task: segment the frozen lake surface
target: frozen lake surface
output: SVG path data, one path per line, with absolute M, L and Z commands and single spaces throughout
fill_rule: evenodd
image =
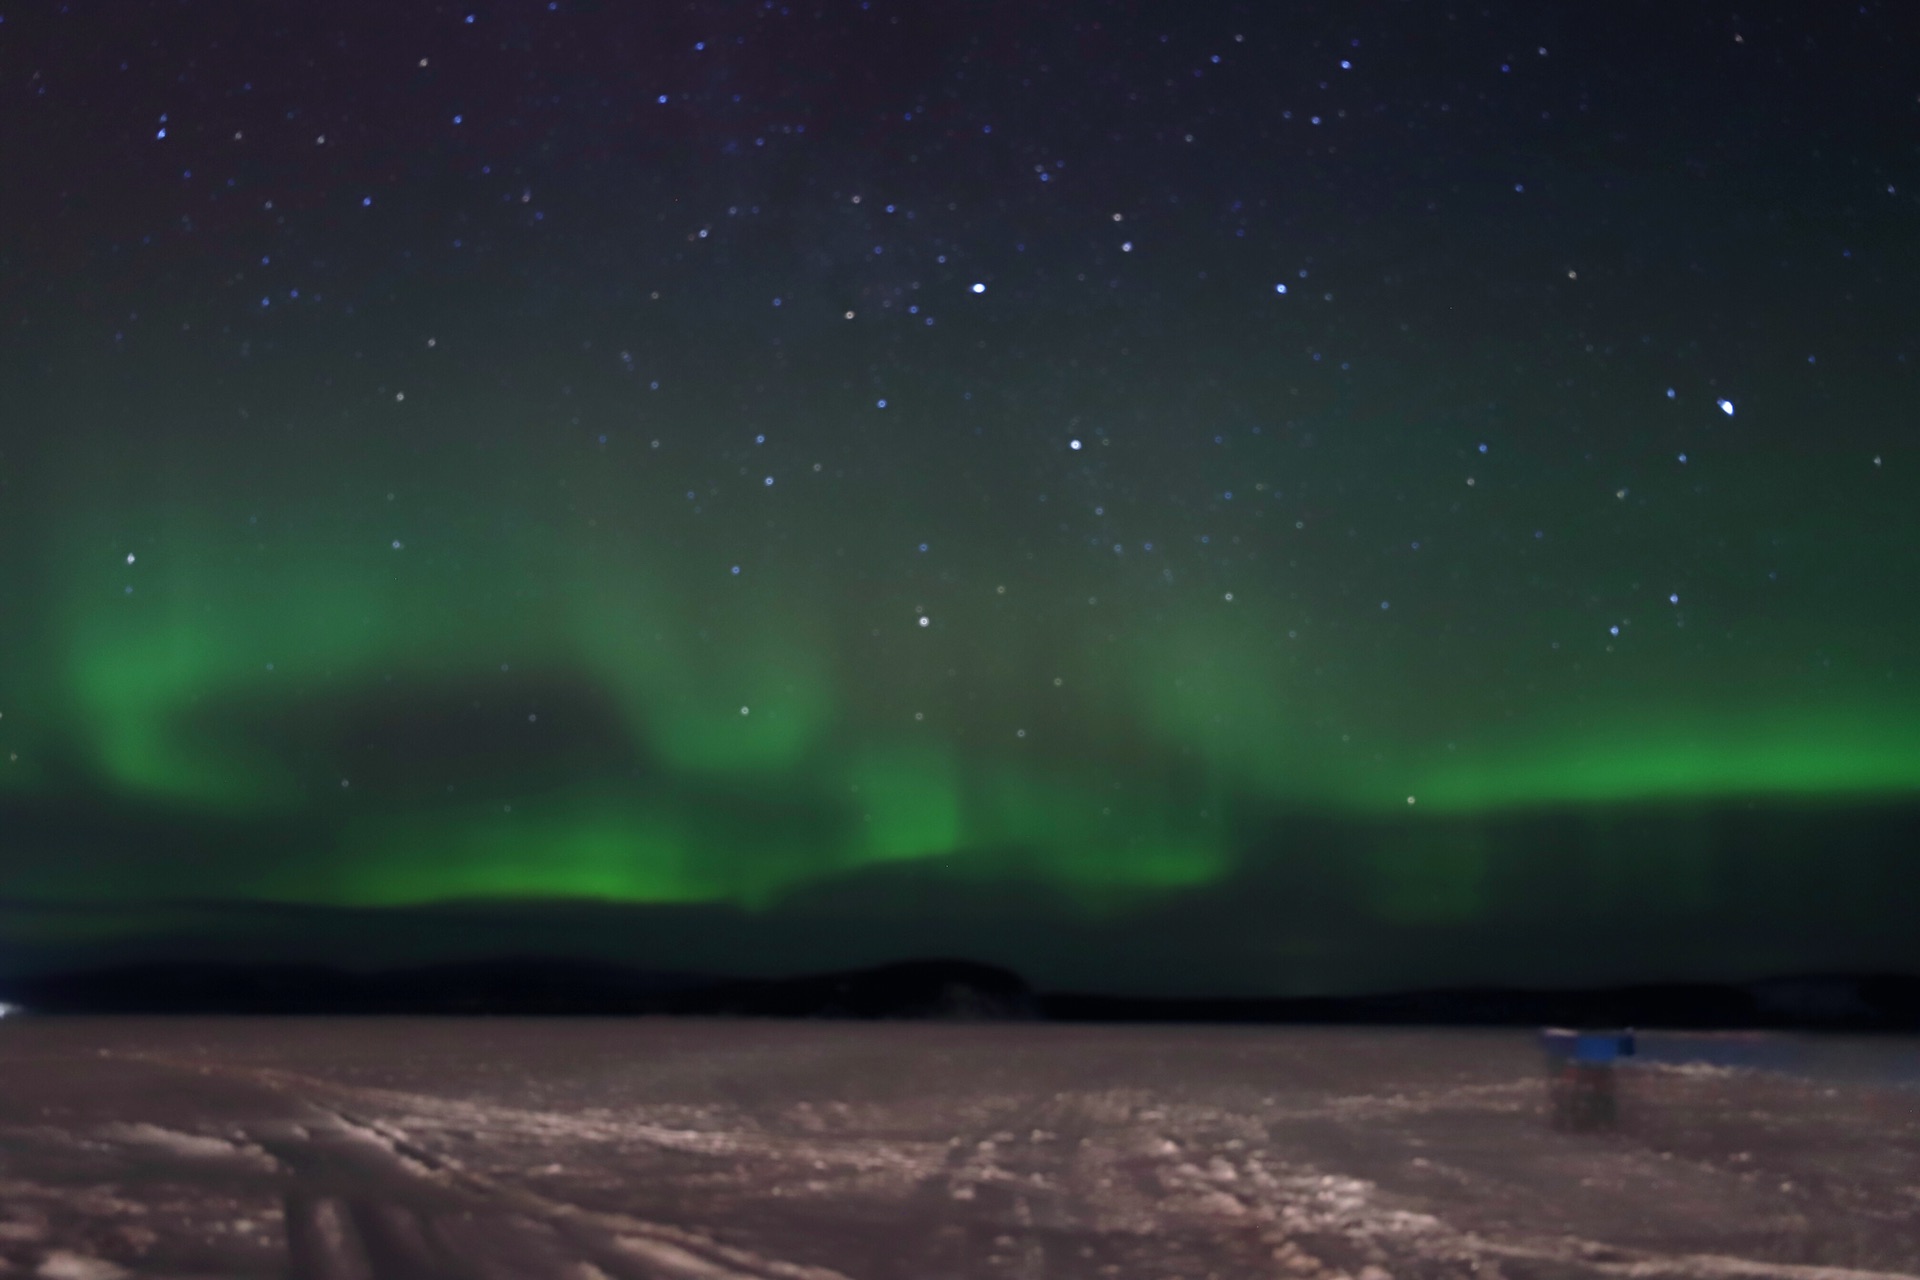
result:
M 13 1018 L 0 1025 L 0 1275 L 619 1278 L 1290 1277 L 1294 1280 L 1533 1280 L 1582 1276 L 1837 1279 L 1920 1272 L 1920 1095 L 1911 1087 L 1914 1041 L 1648 1035 L 1617 1076 L 1618 1128 L 1581 1134 L 1549 1125 L 1545 1061 L 1531 1032 L 993 1024 L 961 1025 L 695 1020 Z

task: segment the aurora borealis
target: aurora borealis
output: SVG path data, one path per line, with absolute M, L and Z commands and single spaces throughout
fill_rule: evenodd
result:
M 1914 470 L 1919 86 L 1879 7 L 1628 6 L 1584 19 L 1531 6 L 735 3 L 263 8 L 191 1 L 5 8 L 0 38 L 8 174 L 0 230 L 0 962 L 195 945 L 358 952 L 385 929 L 419 954 L 538 946 L 751 972 L 956 951 L 1113 989 L 1281 991 L 1594 974 L 1647 977 L 1906 963 L 1920 776 L 1920 488 Z M 423 923 L 478 911 L 485 934 Z

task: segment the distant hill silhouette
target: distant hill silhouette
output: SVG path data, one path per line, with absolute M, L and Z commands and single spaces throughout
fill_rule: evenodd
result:
M 361 973 L 323 966 L 161 962 L 0 980 L 0 1000 L 37 1013 L 494 1015 L 504 1016 L 653 1015 L 863 1019 L 1003 1020 L 1374 1025 L 1545 1025 L 1750 1029 L 1920 1030 L 1920 977 L 1899 974 L 1786 976 L 1739 984 L 1660 984 L 1568 990 L 1469 988 L 1330 997 L 1184 999 L 1036 992 L 1019 975 L 1000 967 L 957 959 L 918 960 L 834 973 L 763 980 L 651 971 L 586 961 L 510 958 Z
M 847 972 L 779 979 L 745 979 L 682 973 L 659 973 L 585 961 L 514 958 L 360 973 L 324 966 L 168 962 L 52 974 L 0 983 L 0 999 L 39 1013 L 533 1015 L 684 1015 L 878 1019 L 1018 1019 L 1038 1016 L 1036 997 L 1022 978 L 1006 969 L 962 960 L 918 960 Z
M 1459 988 L 1334 997 L 1227 999 L 1158 999 L 1066 994 L 1045 996 L 1041 1002 L 1047 1017 L 1067 1021 L 1145 1021 L 1362 1025 L 1565 1026 L 1718 1029 L 1920 1030 L 1920 976 L 1894 974 L 1873 975 L 1814 975 L 1771 978 L 1743 984 L 1675 983 L 1580 989 Z

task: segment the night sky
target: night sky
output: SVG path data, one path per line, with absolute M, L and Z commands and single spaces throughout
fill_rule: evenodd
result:
M 1040 3 L 1035 0 L 511 1 L 466 5 L 4 2 L 0 41 L 0 970 L 165 954 L 382 963 L 536 951 L 758 974 L 948 953 L 1014 965 L 1043 986 L 1242 994 L 1920 967 L 1920 450 L 1920 69 L 1896 4 Z

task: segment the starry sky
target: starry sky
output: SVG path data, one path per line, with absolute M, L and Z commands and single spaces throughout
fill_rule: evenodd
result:
M 1043 985 L 1160 993 L 1243 994 L 1920 967 L 1905 917 L 1920 886 L 1920 423 L 1920 81 L 1891 4 L 1176 3 L 1009 0 L 515 1 L 412 5 L 4 0 L 0 42 L 0 968 L 180 953 L 378 963 L 533 950 L 759 974 L 949 953 L 1014 965 Z

